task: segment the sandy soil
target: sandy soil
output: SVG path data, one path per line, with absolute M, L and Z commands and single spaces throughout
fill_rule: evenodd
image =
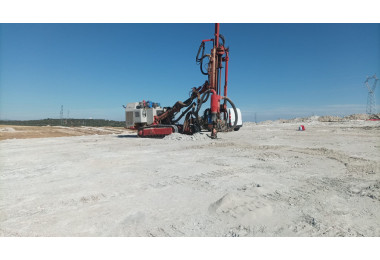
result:
M 115 133 L 121 133 L 124 128 L 120 127 L 74 127 L 52 126 L 35 127 L 33 126 L 20 126 L 4 125 L 0 125 L 0 140 L 13 139 L 39 138 L 53 137 L 74 136 L 90 135 L 95 134 L 101 135 Z
M 321 122 L 316 119 L 301 123 L 306 126 L 306 131 L 297 131 L 299 123 L 266 122 L 262 124 L 246 123 L 239 132 L 219 133 L 218 140 L 210 140 L 204 132 L 191 137 L 175 135 L 160 139 L 137 138 L 134 132 L 113 133 L 106 135 L 74 136 L 70 137 L 29 139 L 14 139 L 0 141 L 0 236 L 380 236 L 380 121 Z

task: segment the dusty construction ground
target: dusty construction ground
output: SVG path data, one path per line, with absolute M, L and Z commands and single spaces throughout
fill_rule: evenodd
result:
M 20 126 L 4 125 L 0 125 L 0 140 L 13 139 L 41 138 L 52 137 L 75 136 L 87 135 L 96 134 L 101 135 L 115 133 L 121 133 L 124 128 L 118 127 L 74 127 L 52 126 L 41 126 L 43 127 L 35 126 Z
M 258 125 L 248 122 L 239 132 L 219 133 L 219 140 L 211 140 L 201 133 L 192 137 L 175 135 L 162 139 L 136 138 L 135 133 L 126 131 L 120 134 L 8 140 L 0 141 L 0 236 L 380 236 L 380 165 L 379 161 L 380 139 L 380 122 L 358 121 L 332 123 L 311 121 L 305 124 L 306 131 L 296 131 L 301 123 L 285 123 L 274 122 Z

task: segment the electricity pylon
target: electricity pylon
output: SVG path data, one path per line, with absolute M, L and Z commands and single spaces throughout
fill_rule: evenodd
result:
M 368 90 L 368 94 L 367 103 L 366 113 L 370 115 L 375 114 L 376 114 L 376 104 L 375 93 L 376 85 L 379 79 L 376 76 L 376 74 L 370 77 L 368 76 L 364 83 L 365 83 L 366 86 Z M 372 78 L 374 81 L 372 87 L 371 87 L 369 82 Z

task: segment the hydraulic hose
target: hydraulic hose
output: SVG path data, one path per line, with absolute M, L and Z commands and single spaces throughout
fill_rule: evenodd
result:
M 196 103 L 193 102 L 192 104 L 188 106 L 184 112 L 176 119 L 171 122 L 173 123 L 177 123 L 190 109 L 194 107 L 192 106 Z
M 202 48 L 202 53 L 201 57 L 205 56 L 204 55 L 205 47 L 205 43 L 203 42 L 202 41 L 198 50 L 198 52 L 196 58 L 196 63 L 198 64 L 201 60 L 199 59 L 199 55 L 201 51 Z
M 208 72 L 204 72 L 203 69 L 203 60 L 205 57 L 209 57 L 210 55 L 205 54 L 205 42 L 201 42 L 201 43 L 196 56 L 196 63 L 200 65 L 200 69 L 202 74 L 204 75 L 208 75 Z M 203 54 L 200 56 L 202 57 L 198 57 L 201 55 L 200 54 Z M 201 52 L 202 50 L 202 53 Z
M 226 130 L 228 131 L 232 131 L 236 126 L 238 121 L 238 117 L 237 110 L 233 102 L 227 97 L 222 97 L 220 98 L 225 100 L 230 104 L 234 111 L 235 117 L 235 121 L 233 126 L 229 127 L 227 125 L 227 129 Z
M 203 103 L 207 102 L 208 99 L 210 94 L 210 90 L 206 90 L 208 91 L 205 91 L 202 95 L 200 100 L 197 106 L 196 114 L 198 114 L 199 111 Z
M 219 34 L 219 36 L 222 41 L 222 43 L 220 45 L 224 46 L 225 44 L 225 39 L 223 35 L 221 34 Z
M 208 72 L 204 72 L 203 69 L 203 59 L 207 57 L 211 57 L 210 56 L 209 54 L 207 54 L 203 55 L 199 60 L 200 68 L 202 74 L 204 75 L 208 75 Z
M 195 102 L 194 102 L 180 115 L 178 119 L 174 120 L 173 123 L 175 123 L 179 121 L 185 114 L 187 114 L 185 120 L 186 122 L 193 114 L 194 116 L 194 118 L 193 118 L 196 124 L 200 125 L 199 120 L 199 116 L 198 114 L 201 107 L 208 99 L 210 94 L 211 90 L 208 90 L 204 92 L 199 100 L 198 104 L 197 105 L 195 109 Z M 189 111 L 192 107 L 192 109 L 189 113 Z
M 208 72 L 204 72 L 203 67 L 203 59 L 211 56 L 208 54 L 204 54 L 205 52 L 205 42 L 201 42 L 201 43 L 196 56 L 196 63 L 200 65 L 200 69 L 202 74 L 204 75 L 208 75 Z M 225 39 L 223 35 L 221 34 L 219 34 L 219 39 L 220 37 L 221 41 L 220 45 L 224 46 L 225 44 Z M 199 57 L 201 53 L 202 51 L 202 54 L 200 58 Z

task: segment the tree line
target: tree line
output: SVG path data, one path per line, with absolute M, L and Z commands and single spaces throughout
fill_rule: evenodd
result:
M 58 119 L 46 118 L 48 119 L 34 120 L 0 120 L 0 125 L 11 125 L 34 126 L 48 126 L 46 125 L 55 126 L 66 126 L 70 127 L 85 126 L 102 127 L 104 126 L 115 127 L 125 127 L 125 121 L 117 121 L 101 119 Z

